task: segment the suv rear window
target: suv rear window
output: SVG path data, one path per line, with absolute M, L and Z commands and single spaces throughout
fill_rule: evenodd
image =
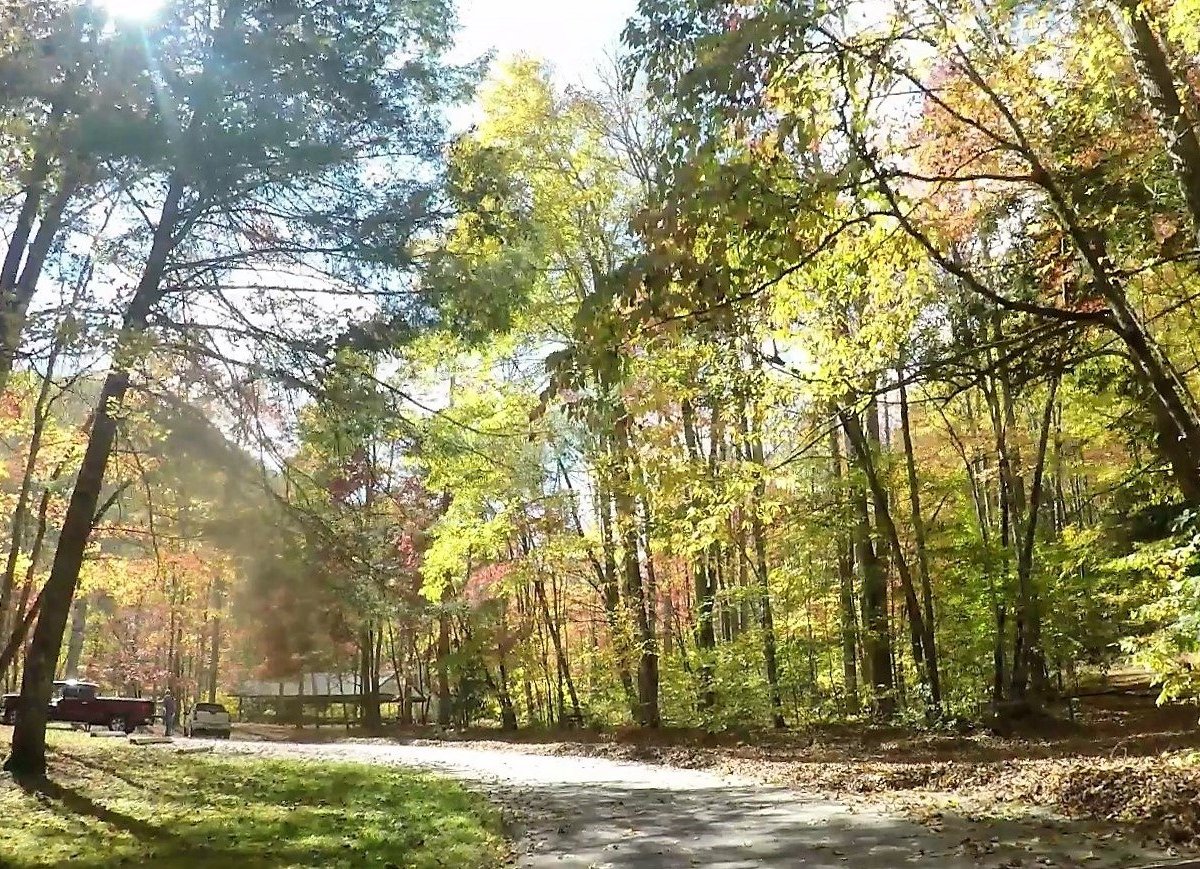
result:
M 205 703 L 198 703 L 195 708 L 197 712 L 201 712 L 215 714 L 225 713 L 226 709 L 221 704 Z

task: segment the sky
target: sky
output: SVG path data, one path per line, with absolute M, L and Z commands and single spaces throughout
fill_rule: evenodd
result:
M 522 53 L 544 58 L 554 66 L 557 80 L 564 85 L 586 83 L 608 50 L 616 46 L 625 21 L 636 9 L 636 0 L 458 0 L 461 31 L 456 51 L 456 60 L 476 57 L 494 49 L 498 59 Z

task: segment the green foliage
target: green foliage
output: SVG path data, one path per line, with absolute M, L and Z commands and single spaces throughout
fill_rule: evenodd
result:
M 1112 562 L 1109 567 L 1130 585 L 1150 585 L 1154 592 L 1135 610 L 1134 617 L 1143 630 L 1122 642 L 1125 650 L 1133 653 L 1134 659 L 1154 672 L 1161 688 L 1160 702 L 1183 700 L 1194 701 L 1200 697 L 1200 670 L 1197 655 L 1200 651 L 1200 532 L 1194 514 L 1188 514 L 1180 522 L 1177 532 L 1165 540 L 1139 546 L 1134 552 Z
M 264 625 L 266 670 L 396 668 L 425 694 L 446 689 L 453 718 L 541 724 L 571 716 L 606 725 L 633 719 L 720 729 L 878 714 L 913 723 L 982 715 L 991 701 L 1052 702 L 1087 668 L 1107 668 L 1128 652 L 1162 676 L 1165 699 L 1195 691 L 1180 655 L 1195 651 L 1197 607 L 1192 532 L 1175 527 L 1199 456 L 1184 428 L 1197 403 L 1194 232 L 1172 159 L 1124 38 L 1100 6 L 886 2 L 863 17 L 860 4 L 644 0 L 626 32 L 628 82 L 565 89 L 536 58 L 510 59 L 479 90 L 480 122 L 443 152 L 432 107 L 457 94 L 472 74 L 437 61 L 451 36 L 444 3 L 305 3 L 255 5 L 267 22 L 240 42 L 176 15 L 148 35 L 175 103 L 172 119 L 119 27 L 55 72 L 36 58 L 26 18 L 12 21 L 9 67 L 24 89 L 2 134 L 23 145 L 2 182 L 12 188 L 46 141 L 38 71 L 61 85 L 71 68 L 133 63 L 128 84 L 88 78 L 94 113 L 108 118 L 114 91 L 129 124 L 101 124 L 84 153 L 124 157 L 133 188 L 156 202 L 172 174 L 186 180 L 185 223 L 169 265 L 181 283 L 163 297 L 164 333 L 188 344 L 196 289 L 227 311 L 222 280 L 301 268 L 352 301 L 332 316 L 284 278 L 249 306 L 248 324 L 203 344 L 205 359 L 237 357 L 229 345 L 271 348 L 246 379 L 272 378 L 288 435 L 273 491 L 289 517 L 252 565 L 245 610 Z M 1194 1 L 1153 13 L 1181 93 L 1194 83 Z M 132 269 L 145 255 L 141 229 L 121 238 L 114 260 Z M 170 344 L 147 338 L 126 348 L 129 358 L 158 361 Z M 159 421 L 129 407 L 126 428 L 160 440 Z M 226 383 L 199 363 L 184 385 Z M 14 416 L 7 433 L 26 438 L 25 420 Z M 224 64 L 201 63 L 207 45 Z

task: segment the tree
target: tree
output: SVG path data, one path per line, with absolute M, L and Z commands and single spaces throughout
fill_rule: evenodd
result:
M 1074 4 L 1064 4 L 1061 16 L 1028 19 L 1022 3 L 979 13 L 973 6 L 933 2 L 881 11 L 876 21 L 858 22 L 839 4 L 797 18 L 788 4 L 765 3 L 751 14 L 725 3 L 664 3 L 653 0 L 630 26 L 627 38 L 681 132 L 694 156 L 675 168 L 681 183 L 696 179 L 708 156 L 736 144 L 745 157 L 704 177 L 719 207 L 754 208 L 767 233 L 774 217 L 743 195 L 753 183 L 770 187 L 767 203 L 780 196 L 820 203 L 837 190 L 853 196 L 854 206 L 833 208 L 817 239 L 830 239 L 861 222 L 892 221 L 918 244 L 936 269 L 1001 308 L 1077 328 L 1099 327 L 1122 343 L 1159 438 L 1158 445 L 1187 500 L 1200 498 L 1200 420 L 1193 391 L 1138 302 L 1151 285 L 1144 272 L 1172 268 L 1173 255 L 1156 250 L 1147 232 L 1114 234 L 1107 218 L 1123 190 L 1187 164 L 1178 152 L 1187 140 L 1168 132 L 1172 161 L 1160 158 L 1136 168 L 1096 159 L 1086 148 L 1135 129 L 1142 142 L 1151 131 L 1123 105 L 1100 108 L 1085 101 L 1103 83 L 1115 94 L 1130 80 L 1129 68 L 1096 62 L 1117 35 Z M 1002 240 L 1012 256 L 1035 251 L 1041 260 L 1030 281 L 1012 292 L 993 278 L 990 250 L 971 231 Z M 1150 27 L 1142 15 L 1128 20 L 1145 93 L 1160 92 L 1168 82 L 1150 73 L 1151 44 L 1134 36 Z M 892 124 L 876 107 L 906 105 L 917 100 L 920 119 L 913 125 Z M 1072 77 L 1045 75 L 1036 60 L 1063 46 Z M 1172 200 L 1160 213 L 1169 221 L 1186 212 L 1186 205 Z M 729 130 L 755 129 L 753 140 L 730 141 Z M 720 105 L 734 105 L 739 121 L 731 126 Z M 928 47 L 942 60 L 931 68 L 921 58 Z M 1169 125 L 1172 108 L 1159 104 L 1153 111 Z M 761 68 L 749 79 L 748 45 Z M 1051 104 L 1058 123 L 1038 128 Z M 678 30 L 662 25 L 677 19 L 688 23 Z M 690 206 L 710 201 L 693 195 Z
M 6 445 L 0 514 L 10 518 L 3 663 L 19 663 L 29 627 L 39 624 L 22 676 L 27 699 L 56 671 L 68 620 L 65 667 L 140 691 L 218 697 L 239 678 L 291 679 L 316 671 L 356 672 L 364 724 L 379 725 L 388 671 L 398 678 L 401 720 L 448 725 L 778 728 L 869 716 L 899 721 L 1044 715 L 1086 670 L 1134 653 L 1161 671 L 1172 697 L 1195 690 L 1173 656 L 1194 650 L 1195 452 L 1198 287 L 1191 178 L 1196 4 L 940 2 L 821 5 L 645 0 L 627 34 L 628 82 L 563 89 L 545 64 L 526 57 L 503 63 L 480 91 L 481 120 L 441 153 L 434 109 L 468 77 L 435 62 L 448 30 L 439 4 L 223 2 L 211 27 L 182 1 L 144 31 L 74 15 L 79 4 L 40 2 L 7 16 L 3 141 L 21 155 L 0 177 L 22 273 L 48 238 L 0 413 Z M 20 732 L 20 765 L 37 754 L 28 727 Z M 62 44 L 71 62 L 44 61 L 43 48 Z
M 139 168 L 138 194 L 156 199 L 140 277 L 122 312 L 112 366 L 101 389 L 79 473 L 64 520 L 23 675 L 19 719 L 7 768 L 33 776 L 43 772 L 45 711 L 66 622 L 135 362 L 146 350 L 157 315 L 186 311 L 185 299 L 206 288 L 222 299 L 221 279 L 296 263 L 311 276 L 347 276 L 365 264 L 385 268 L 395 265 L 405 240 L 421 217 L 422 184 L 404 180 L 378 189 L 369 183 L 366 165 L 388 153 L 432 158 L 438 132 L 427 117 L 411 112 L 412 100 L 431 107 L 453 91 L 454 81 L 435 61 L 447 44 L 449 19 L 438 4 L 367 7 L 305 2 L 288 7 L 230 0 L 214 19 L 190 16 L 189 4 L 179 4 L 146 34 L 148 60 L 134 86 L 156 94 L 155 107 L 120 156 Z M 391 61 L 401 50 L 421 59 L 398 68 Z M 313 66 L 304 59 L 317 55 L 337 58 L 335 64 Z M 251 323 L 248 335 L 264 334 Z
M 457 143 L 457 175 L 466 182 L 459 192 L 467 205 L 430 276 L 433 287 L 466 284 L 473 299 L 497 286 L 509 290 L 504 299 L 526 299 L 511 330 L 525 341 L 551 340 L 582 349 L 576 357 L 566 350 L 554 356 L 560 385 L 596 391 L 599 400 L 582 411 L 592 420 L 604 419 L 586 457 L 604 470 L 603 490 L 601 555 L 595 562 L 615 644 L 636 651 L 637 670 L 636 699 L 639 720 L 652 725 L 658 722 L 658 640 L 642 525 L 650 520 L 640 495 L 632 419 L 610 364 L 614 347 L 592 354 L 580 332 L 603 322 L 589 315 L 609 299 L 607 286 L 630 255 L 624 227 L 645 183 L 636 168 L 647 164 L 638 139 L 630 134 L 628 103 L 584 93 L 557 93 L 538 63 L 522 59 L 507 66 L 482 90 L 486 119 L 475 135 Z

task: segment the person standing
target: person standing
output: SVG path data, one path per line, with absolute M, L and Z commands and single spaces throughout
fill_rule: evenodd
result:
M 171 736 L 176 722 L 177 704 L 174 696 L 168 687 L 162 699 L 165 736 Z

